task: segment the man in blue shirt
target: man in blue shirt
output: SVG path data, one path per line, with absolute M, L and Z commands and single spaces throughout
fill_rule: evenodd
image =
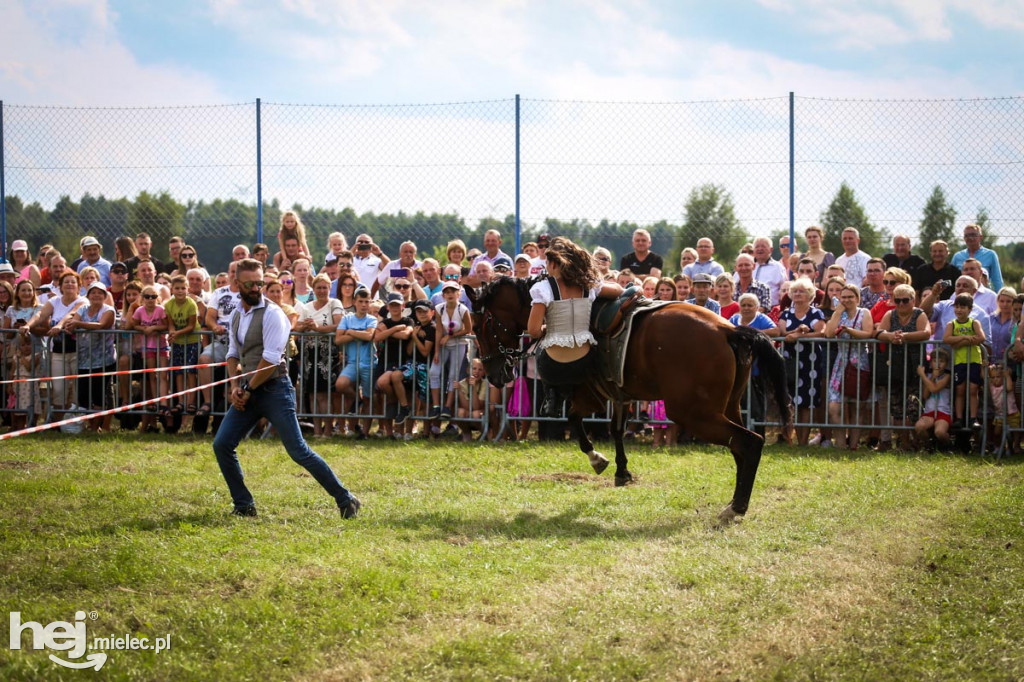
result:
M 110 274 L 111 262 L 101 257 L 102 248 L 101 244 L 95 237 L 87 236 L 81 240 L 81 249 L 83 258 L 77 267 L 76 271 L 80 273 L 86 267 L 93 267 L 99 272 L 101 281 L 105 286 L 109 287 L 111 283 Z
M 690 276 L 692 281 L 697 274 L 703 273 L 716 277 L 724 272 L 724 266 L 713 260 L 714 246 L 713 242 L 709 237 L 699 238 L 696 244 L 696 248 L 698 255 L 698 260 L 688 265 L 683 269 L 683 274 Z
M 978 225 L 970 224 L 964 228 L 963 236 L 967 248 L 956 253 L 953 257 L 951 264 L 959 269 L 963 266 L 964 261 L 971 257 L 978 260 L 989 275 L 990 287 L 993 291 L 998 291 L 1003 287 L 1003 283 L 998 256 L 994 251 L 981 245 L 982 231 Z
M 955 295 L 946 301 L 938 301 L 939 294 L 944 290 L 941 282 L 935 284 L 932 289 L 926 290 L 922 298 L 920 307 L 936 325 L 932 338 L 937 341 L 942 341 L 946 325 L 955 318 L 954 302 L 955 296 L 963 293 L 968 294 L 973 298 L 978 288 L 978 283 L 970 276 L 964 275 L 955 280 Z M 969 316 L 980 321 L 986 337 L 986 346 L 990 346 L 991 337 L 991 318 L 980 306 L 974 305 Z
M 714 279 L 711 275 L 703 273 L 699 273 L 693 276 L 692 283 L 692 290 L 693 296 L 686 302 L 696 305 L 704 307 L 718 315 L 721 311 L 721 307 L 718 302 L 710 298 L 710 293 L 714 285 Z

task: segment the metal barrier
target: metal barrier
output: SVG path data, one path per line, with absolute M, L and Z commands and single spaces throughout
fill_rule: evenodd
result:
M 475 337 L 437 363 L 414 352 L 392 359 L 387 344 L 372 355 L 376 362 L 367 368 L 364 355 L 334 343 L 334 333 L 296 332 L 289 356 L 289 373 L 296 388 L 298 417 L 324 436 L 349 430 L 366 434 L 371 420 L 379 420 L 387 433 L 411 434 L 413 421 L 424 422 L 436 434 L 442 421 L 461 424 L 464 430 L 479 429 L 481 438 L 524 437 L 536 421 L 540 438 L 564 438 L 566 418 L 540 416 L 544 392 L 530 356 L 523 357 L 511 385 L 483 390 L 471 386 L 467 378 L 476 355 Z M 823 440 L 838 430 L 871 430 L 882 442 L 893 441 L 893 434 L 912 435 L 923 406 L 924 389 L 917 367 L 927 366 L 936 349 L 944 346 L 952 359 L 954 349 L 932 340 L 895 346 L 878 341 L 817 338 L 791 344 L 777 343 L 785 351 L 787 375 L 795 405 L 794 424 L 800 430 L 819 429 Z M 40 414 L 49 422 L 71 412 L 100 411 L 167 394 L 197 371 L 142 372 L 169 367 L 170 358 L 160 352 L 144 354 L 142 332 L 115 329 L 76 332 L 77 348 L 59 353 L 34 336 L 23 342 L 12 329 L 5 332 L 1 381 L 54 377 L 50 380 L 5 384 L 5 401 L 0 409 L 6 422 L 31 425 Z M 976 449 L 986 452 L 989 428 L 1007 412 L 1010 391 L 1003 391 L 1001 404 L 990 403 L 989 371 L 983 371 L 976 410 L 971 409 L 971 391 L 965 391 L 963 415 L 977 412 L 981 432 L 966 427 L 951 434 L 974 442 Z M 747 427 L 758 431 L 782 426 L 769 412 L 761 377 L 754 377 L 749 384 L 743 411 Z M 401 429 L 392 424 L 399 406 L 393 392 L 377 384 L 385 371 L 401 371 L 410 413 Z M 193 400 L 211 403 L 214 426 L 227 410 L 227 392 L 222 386 Z M 859 365 L 869 376 L 868 387 L 851 386 L 843 369 L 854 352 Z M 1000 458 L 1022 427 L 1004 418 L 995 451 Z M 633 402 L 630 421 L 653 426 L 671 425 L 667 420 L 643 416 L 645 404 Z M 152 411 L 132 411 L 117 415 L 122 425 L 141 420 L 154 423 Z M 584 419 L 593 428 L 606 429 L 611 415 L 611 406 Z M 207 367 L 199 384 L 226 377 L 225 367 Z M 343 396 L 336 383 L 342 371 L 359 379 Z M 958 384 L 952 381 L 947 389 L 948 405 L 956 406 Z M 1024 382 L 1016 381 L 1013 391 L 1019 405 L 1024 405 Z M 451 416 L 440 418 L 434 406 L 450 406 Z M 202 331 L 207 348 L 221 341 Z M 176 409 L 173 416 L 185 416 L 188 412 Z M 483 395 L 474 402 L 470 390 Z M 207 422 L 202 421 L 198 430 L 205 433 Z M 514 395 L 520 402 L 509 409 Z M 77 375 L 108 373 L 97 377 Z
M 1013 349 L 1010 345 L 1005 351 L 1002 360 L 1003 382 L 1000 401 L 996 401 L 994 408 L 999 411 L 994 415 L 993 423 L 999 425 L 999 443 L 996 452 L 997 461 L 1001 459 L 1004 455 L 1019 454 L 1021 437 L 1024 432 L 1024 417 L 1019 409 L 1024 403 L 1024 382 L 1021 375 L 1022 364 L 1014 358 L 1012 354 Z M 1016 410 L 1016 420 L 1012 419 L 1011 406 Z

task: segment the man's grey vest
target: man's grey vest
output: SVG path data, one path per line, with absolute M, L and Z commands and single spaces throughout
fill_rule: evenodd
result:
M 239 350 L 240 354 L 240 361 L 243 373 L 251 372 L 257 368 L 262 357 L 264 348 L 263 341 L 263 319 L 266 311 L 271 303 L 266 302 L 264 306 L 258 308 L 253 312 L 251 321 Z M 231 333 L 236 341 L 243 308 L 240 306 L 232 317 L 231 326 Z M 271 378 L 287 375 L 287 360 L 282 354 L 282 360 Z

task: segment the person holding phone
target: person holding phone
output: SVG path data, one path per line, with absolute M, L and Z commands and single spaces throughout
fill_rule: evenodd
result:
M 399 251 L 399 260 L 391 261 L 381 269 L 374 282 L 371 293 L 375 295 L 382 289 L 387 293 L 393 292 L 395 282 L 398 278 L 413 280 L 413 270 L 419 268 L 421 264 L 416 258 L 417 250 L 416 244 L 410 240 L 401 244 Z M 426 298 L 421 289 L 417 298 Z
M 372 286 L 380 271 L 390 262 L 390 258 L 384 253 L 369 234 L 359 234 L 353 246 L 353 272 L 361 283 L 368 287 Z

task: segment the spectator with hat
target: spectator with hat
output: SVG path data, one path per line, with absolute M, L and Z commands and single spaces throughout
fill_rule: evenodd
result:
M 514 262 L 514 276 L 518 279 L 528 279 L 531 275 L 530 271 L 532 264 L 532 259 L 527 253 L 520 253 L 516 255 Z
M 459 283 L 453 280 L 444 281 L 442 288 L 443 302 L 436 307 L 436 343 L 431 371 L 431 388 L 438 387 L 432 393 L 433 399 L 431 416 L 449 418 L 454 414 L 454 388 L 456 381 L 461 380 L 469 346 L 467 336 L 473 334 L 473 328 L 470 309 L 459 300 L 462 289 Z M 442 410 L 439 391 L 443 378 L 446 378 L 447 394 Z
M 494 260 L 492 265 L 496 276 L 511 276 L 512 274 L 513 264 L 510 258 L 504 256 L 500 256 Z
M 10 264 L 17 276 L 16 281 L 18 282 L 26 280 L 31 281 L 34 287 L 40 286 L 41 282 L 41 274 L 39 268 L 33 261 L 26 241 L 21 239 L 13 241 L 10 251 Z
M 111 262 L 102 257 L 102 247 L 99 241 L 95 237 L 87 236 L 82 240 L 81 245 L 83 257 L 82 261 L 76 266 L 76 272 L 81 273 L 85 267 L 93 267 L 99 272 L 102 283 L 106 286 L 110 286 L 110 272 Z
M 715 280 L 712 275 L 705 273 L 697 273 L 692 279 L 691 292 L 693 296 L 686 301 L 689 303 L 704 307 L 716 314 L 720 314 L 721 310 L 721 305 L 711 295 L 712 290 L 715 285 Z
M 0 281 L 6 282 L 8 284 L 13 288 L 17 281 L 18 276 L 15 270 L 10 263 L 0 263 Z

